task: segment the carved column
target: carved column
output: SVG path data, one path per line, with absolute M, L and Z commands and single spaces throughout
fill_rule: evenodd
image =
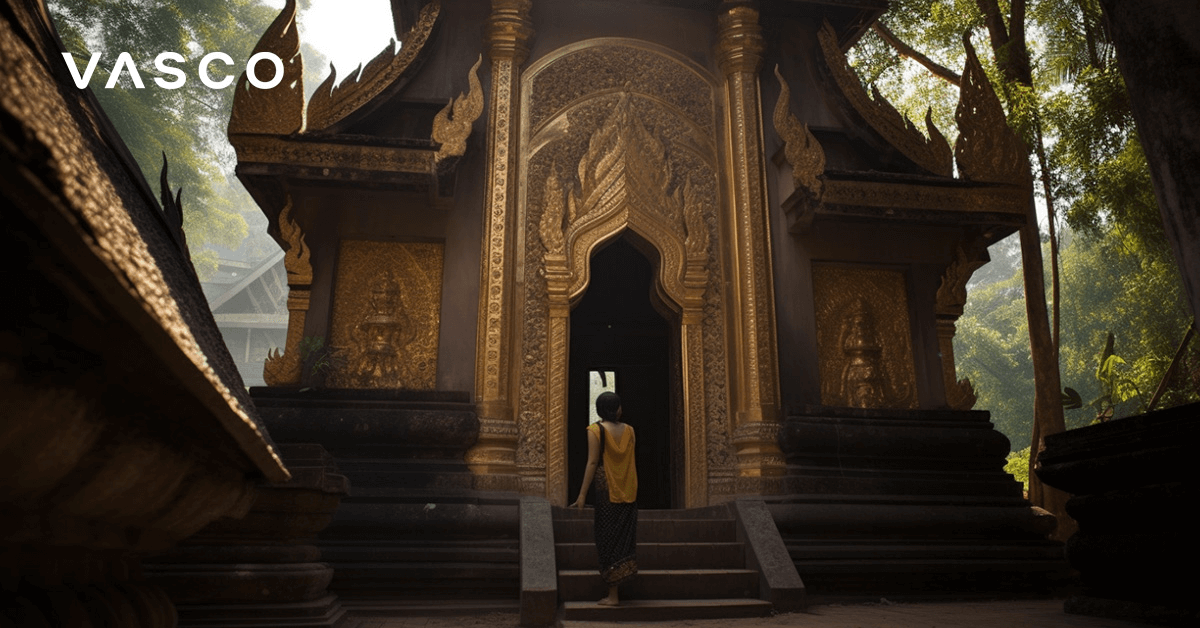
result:
M 955 259 L 944 273 L 936 295 L 935 307 L 936 323 L 942 367 L 946 406 L 956 410 L 971 410 L 976 402 L 976 397 L 969 379 L 957 380 L 953 343 L 953 338 L 956 332 L 956 321 L 962 314 L 967 299 L 966 284 L 974 272 L 988 261 L 985 244 L 980 238 L 958 246 Z
M 532 0 L 493 0 L 492 13 L 484 30 L 491 67 L 491 86 L 488 105 L 488 154 L 479 312 L 476 351 L 476 402 L 480 423 L 478 443 L 467 453 L 466 460 L 476 477 L 477 489 L 515 490 L 519 488 L 515 459 L 518 432 L 512 407 L 511 354 L 513 319 L 513 269 L 515 262 L 512 241 L 515 234 L 516 184 L 520 66 L 528 56 L 533 30 L 529 16 Z
M 731 380 L 735 418 L 734 443 L 738 457 L 739 491 L 771 491 L 768 485 L 744 479 L 782 476 L 785 469 L 777 438 L 780 425 L 777 377 L 777 348 L 774 316 L 773 283 L 759 85 L 758 80 L 764 46 L 756 3 L 725 1 L 720 8 L 716 54 L 725 79 L 731 170 L 727 181 L 733 192 L 732 214 L 726 222 L 734 247 L 729 264 L 731 274 L 732 362 L 735 366 Z
M 306 244 L 304 233 L 291 217 L 292 203 L 290 196 L 278 218 L 280 237 L 288 246 L 284 260 L 289 290 L 287 304 L 289 316 L 284 352 L 281 356 L 277 348 L 264 362 L 264 380 L 268 386 L 286 386 L 302 384 L 302 359 L 300 345 L 303 338 L 306 317 L 310 304 L 313 270 L 309 259 L 310 251 Z

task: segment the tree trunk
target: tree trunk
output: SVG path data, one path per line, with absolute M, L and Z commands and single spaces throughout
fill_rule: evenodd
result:
M 1193 1 L 1152 0 L 1132 1 L 1100 0 L 1117 53 L 1117 60 L 1129 92 L 1131 107 L 1148 163 L 1167 238 L 1175 253 L 1193 317 L 1200 316 L 1200 88 L 1200 38 L 1200 3 Z

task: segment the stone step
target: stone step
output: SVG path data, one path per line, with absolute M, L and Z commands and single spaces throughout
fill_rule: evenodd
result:
M 692 569 L 652 570 L 640 570 L 635 578 L 621 586 L 621 597 L 633 600 L 724 599 L 737 598 L 753 598 L 758 596 L 759 573 L 755 570 L 739 569 Z M 607 588 L 596 569 L 572 570 L 560 568 L 558 574 L 559 599 L 566 601 L 595 601 L 607 594 Z
M 356 617 L 415 617 L 481 615 L 492 613 L 520 613 L 520 604 L 518 600 L 466 599 L 449 599 L 439 600 L 417 599 L 400 599 L 385 597 L 342 600 L 342 607 L 347 613 Z
M 519 596 L 519 565 L 513 564 L 477 562 L 429 563 L 361 562 L 336 564 L 330 589 L 344 597 L 364 598 L 375 597 L 441 597 L 446 594 L 468 597 Z
M 623 600 L 621 605 L 614 607 L 597 605 L 594 601 L 569 601 L 564 604 L 564 619 L 579 621 L 656 621 L 702 619 L 713 619 L 768 616 L 772 611 L 772 605 L 764 600 L 745 598 L 725 599 L 697 599 Z
M 1032 559 L 1063 560 L 1063 550 L 1061 545 L 1040 541 L 1021 543 L 988 544 L 984 542 L 947 543 L 941 542 L 914 542 L 902 543 L 892 540 L 871 541 L 867 540 L 842 541 L 836 540 L 803 540 L 789 539 L 786 544 L 789 554 L 795 562 L 826 560 L 848 560 L 925 559 L 930 560 L 953 559 L 987 560 L 994 559 Z
M 1004 572 L 1015 573 L 1056 573 L 1064 570 L 1065 560 L 1060 556 L 1054 559 L 991 559 L 987 560 L 953 559 L 932 560 L 928 559 L 907 559 L 815 560 L 796 561 L 797 570 L 805 581 L 822 574 L 858 574 L 879 573 L 968 574 L 981 573 L 996 574 Z
M 349 563 L 373 563 L 392 562 L 415 563 L 509 563 L 516 565 L 519 559 L 519 551 L 515 546 L 511 547 L 486 547 L 459 545 L 453 546 L 421 545 L 416 543 L 390 546 L 386 545 L 366 544 L 359 546 L 340 545 L 322 547 L 321 558 L 324 562 L 340 564 Z
M 651 570 L 670 569 L 739 569 L 745 566 L 744 544 L 736 542 L 714 543 L 639 543 L 636 549 L 637 561 L 640 568 Z M 556 543 L 556 557 L 559 568 L 580 570 L 597 568 L 598 560 L 595 543 Z
M 719 543 L 736 541 L 736 522 L 732 519 L 661 519 L 642 520 L 639 512 L 637 543 Z M 592 519 L 555 519 L 554 524 L 554 536 L 556 543 L 581 543 L 594 542 L 593 523 Z
M 727 505 L 719 505 L 706 507 L 689 509 L 639 509 L 639 521 L 660 520 L 702 520 L 725 519 L 731 517 Z M 593 507 L 577 508 L 569 508 L 553 507 L 552 514 L 555 521 L 564 520 L 584 519 L 591 521 L 595 515 Z

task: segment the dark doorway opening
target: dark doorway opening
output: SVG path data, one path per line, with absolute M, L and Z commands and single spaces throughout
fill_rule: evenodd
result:
M 673 399 L 671 380 L 671 330 L 676 326 L 663 315 L 675 318 L 662 304 L 655 289 L 655 270 L 653 264 L 623 236 L 592 256 L 588 290 L 572 312 L 570 322 L 568 397 L 568 491 L 578 491 L 587 461 L 585 430 L 594 414 L 593 400 L 604 383 L 622 397 L 623 419 L 633 426 L 637 437 L 638 505 L 645 509 L 672 508 L 672 467 L 671 418 L 677 401 Z M 571 492 L 568 501 L 573 501 L 576 493 Z

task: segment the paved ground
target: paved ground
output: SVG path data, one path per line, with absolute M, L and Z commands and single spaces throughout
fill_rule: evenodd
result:
M 1062 612 L 1062 600 L 1021 600 L 988 602 L 905 603 L 813 606 L 807 612 L 784 614 L 763 618 L 700 620 L 682 620 L 647 623 L 654 628 L 735 628 L 782 627 L 825 628 L 948 628 L 961 626 L 975 628 L 1135 628 L 1145 625 L 1126 621 L 1071 615 Z M 492 613 L 484 615 L 456 617 L 365 618 L 356 628 L 514 628 L 518 626 L 518 615 L 507 613 Z M 563 628 L 627 628 L 633 624 L 625 623 L 570 621 L 563 624 Z

